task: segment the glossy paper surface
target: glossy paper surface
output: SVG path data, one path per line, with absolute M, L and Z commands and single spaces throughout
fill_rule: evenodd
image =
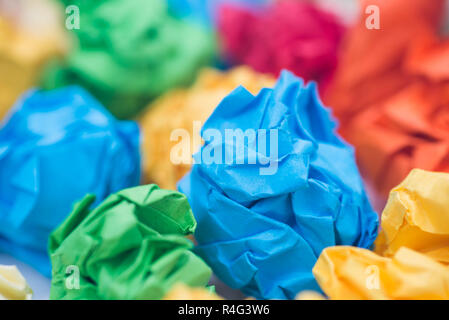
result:
M 193 243 L 185 237 L 195 231 L 196 222 L 185 196 L 175 191 L 162 190 L 155 185 L 146 185 L 123 190 L 110 196 L 94 209 L 90 208 L 95 200 L 95 196 L 88 195 L 78 203 L 69 217 L 52 235 L 49 247 L 52 263 L 52 276 L 51 299 L 161 299 L 175 283 L 180 282 L 190 286 L 206 286 L 211 276 L 211 270 L 201 259 L 192 252 Z
M 284 71 L 274 89 L 263 89 L 256 97 L 243 88 L 236 89 L 223 100 L 203 127 L 202 136 L 206 141 L 200 152 L 195 155 L 196 163 L 189 174 L 180 181 L 179 189 L 187 195 L 198 223 L 196 238 L 199 244 L 197 251 L 223 281 L 232 287 L 241 289 L 245 294 L 259 298 L 293 299 L 299 291 L 318 288 L 311 271 L 320 253 L 325 247 L 340 244 L 370 247 L 376 237 L 378 220 L 367 199 L 355 162 L 352 148 L 340 139 L 334 132 L 335 124 L 327 109 L 323 107 L 317 96 L 316 87 L 312 84 L 304 86 L 303 81 L 289 73 Z M 257 130 L 259 137 L 263 136 L 267 139 L 256 148 L 254 141 L 245 139 L 242 152 L 233 139 L 224 142 L 217 138 L 218 133 L 225 138 L 226 130 Z M 212 150 L 223 157 L 223 161 L 199 162 Z M 251 164 L 250 154 L 258 160 Z M 229 155 L 232 162 L 224 162 Z
M 30 91 L 18 101 L 9 117 L 5 119 L 0 128 L 0 250 L 11 254 L 32 266 L 45 275 L 50 277 L 50 266 L 47 249 L 49 235 L 69 214 L 74 203 L 90 192 L 95 193 L 99 202 L 112 192 L 138 184 L 140 177 L 139 131 L 136 123 L 129 121 L 118 121 L 84 90 L 78 87 L 68 87 L 48 92 L 38 91 Z

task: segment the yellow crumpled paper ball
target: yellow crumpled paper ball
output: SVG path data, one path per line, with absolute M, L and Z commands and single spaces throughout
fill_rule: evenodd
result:
M 354 247 L 329 247 L 322 252 L 313 270 L 316 279 L 324 292 L 332 299 L 449 299 L 449 174 L 413 169 L 401 184 L 391 190 L 388 202 L 382 214 L 382 229 L 376 241 L 376 252 Z
M 16 266 L 12 266 L 0 265 L 0 300 L 30 300 L 32 296 L 32 291 L 26 282 L 25 278 L 22 275 Z
M 64 11 L 53 2 L 48 0 L 0 0 L 0 120 L 4 117 L 20 95 L 37 84 L 44 64 L 51 58 L 66 52 L 68 47 L 68 40 L 64 29 L 63 16 Z
M 316 279 L 327 296 L 331 299 L 341 300 L 345 299 L 352 300 L 360 299 L 365 300 L 403 300 L 414 299 L 418 300 L 425 299 L 449 299 L 449 267 L 436 261 L 425 255 L 405 247 L 399 248 L 391 258 L 380 256 L 373 252 L 366 249 L 346 246 L 327 247 L 321 254 L 313 270 Z
M 325 300 L 326 298 L 324 296 L 317 292 L 313 291 L 302 291 L 296 296 L 295 300 Z
M 423 253 L 445 264 L 449 264 L 449 174 L 445 173 L 427 171 L 418 169 L 413 169 L 403 182 L 393 189 L 390 193 L 388 202 L 382 214 L 382 229 L 376 241 L 376 252 L 385 256 L 393 256 L 396 251 L 403 246 Z
M 152 103 L 140 119 L 143 138 L 142 148 L 143 152 L 144 178 L 146 183 L 155 183 L 165 189 L 176 189 L 176 184 L 190 169 L 192 161 L 192 155 L 198 150 L 202 143 L 200 135 L 201 127 L 224 97 L 237 87 L 241 85 L 253 94 L 257 94 L 263 87 L 273 87 L 275 79 L 268 75 L 257 73 L 248 67 L 237 67 L 226 72 L 210 69 L 203 69 L 193 86 L 187 89 L 178 89 L 170 91 Z M 182 141 L 181 135 L 190 143 L 188 152 L 174 154 L 177 160 L 173 161 L 171 157 L 174 147 Z
M 191 288 L 181 283 L 177 283 L 179 284 L 174 285 L 164 298 L 164 300 L 222 300 L 222 298 L 204 288 Z

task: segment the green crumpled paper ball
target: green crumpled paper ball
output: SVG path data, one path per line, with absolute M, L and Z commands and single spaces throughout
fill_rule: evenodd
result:
M 42 79 L 42 86 L 47 89 L 73 84 L 82 85 L 93 94 L 118 118 L 131 118 L 151 100 L 172 87 L 190 84 L 199 69 L 213 60 L 215 49 L 215 39 L 212 32 L 190 22 L 176 18 L 171 14 L 166 2 L 161 0 L 60 0 L 69 10 L 73 4 L 79 8 L 80 28 L 69 30 L 75 37 L 76 43 L 71 53 L 62 61 L 54 61 L 48 65 Z M 67 18 L 71 24 L 74 11 L 68 10 Z
M 111 195 L 93 210 L 88 209 L 95 199 L 94 195 L 88 195 L 75 206 L 73 211 L 64 223 L 51 234 L 49 245 L 52 267 L 51 299 L 161 299 L 175 283 L 180 282 L 192 286 L 206 286 L 211 276 L 211 270 L 202 260 L 192 252 L 193 243 L 184 236 L 192 234 L 196 227 L 196 222 L 185 196 L 179 192 L 160 189 L 154 184 L 126 189 Z

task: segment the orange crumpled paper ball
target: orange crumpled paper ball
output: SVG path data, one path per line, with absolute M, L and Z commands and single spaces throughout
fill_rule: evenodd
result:
M 333 110 L 340 121 L 340 132 L 356 149 L 357 159 L 362 173 L 382 201 L 386 200 L 389 190 L 400 182 L 412 168 L 419 168 L 435 171 L 449 171 L 449 39 L 442 38 L 439 33 L 439 29 L 442 24 L 442 16 L 444 1 L 412 0 L 366 0 L 361 2 L 362 10 L 369 5 L 378 5 L 380 15 L 380 30 L 369 30 L 365 24 L 367 15 L 362 14 L 360 21 L 349 34 L 343 47 L 340 63 L 333 82 L 323 99 Z

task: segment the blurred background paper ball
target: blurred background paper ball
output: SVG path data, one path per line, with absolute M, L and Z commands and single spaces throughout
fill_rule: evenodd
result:
M 213 69 L 203 69 L 193 86 L 187 89 L 177 89 L 169 91 L 151 104 L 139 120 L 142 130 L 142 143 L 144 178 L 147 183 L 155 183 L 163 188 L 176 189 L 176 184 L 190 169 L 193 155 L 201 145 L 200 128 L 223 98 L 238 86 L 243 86 L 252 93 L 257 94 L 263 87 L 271 87 L 275 82 L 274 77 L 256 72 L 247 66 L 243 66 L 224 71 Z M 174 163 L 172 153 L 176 145 L 181 145 L 189 150 L 181 155 L 175 154 L 183 161 Z M 188 133 L 187 139 L 173 134 L 182 130 L 184 134 Z
M 38 82 L 44 64 L 52 58 L 64 54 L 68 48 L 68 40 L 63 28 L 63 10 L 51 0 L 0 0 L 0 120 L 13 105 L 18 97 Z
M 247 8 L 258 9 L 276 0 L 167 0 L 168 3 L 172 11 L 177 15 L 193 21 L 199 22 L 202 24 L 211 28 L 216 28 L 217 16 L 221 6 L 227 4 L 232 4 Z
M 223 56 L 232 64 L 246 64 L 259 72 L 270 73 L 277 77 L 282 69 L 286 69 L 307 81 L 314 80 L 318 82 L 320 91 L 323 92 L 332 77 L 337 64 L 337 55 L 345 29 L 343 24 L 338 17 L 331 12 L 325 11 L 312 2 L 308 1 L 279 1 L 259 9 L 246 8 L 232 3 L 221 6 L 218 15 L 218 34 Z
M 52 62 L 47 68 L 42 80 L 43 86 L 48 89 L 71 84 L 81 84 L 98 99 L 118 118 L 132 118 L 152 99 L 172 87 L 189 84 L 193 80 L 198 69 L 212 61 L 215 46 L 212 32 L 196 24 L 178 18 L 170 13 L 167 3 L 162 0 L 104 0 L 100 1 L 68 0 L 60 0 L 65 6 L 75 5 L 79 8 L 80 28 L 71 30 L 76 41 L 75 47 L 64 60 Z
M 70 212 L 73 204 L 87 193 L 95 193 L 99 202 L 112 192 L 138 184 L 140 179 L 139 133 L 136 123 L 129 121 L 118 121 L 84 90 L 78 87 L 69 87 L 48 92 L 38 91 L 30 91 L 20 99 L 0 126 L 0 250 L 15 256 L 34 267 L 45 275 L 50 276 L 50 267 L 47 252 L 47 242 L 51 231 L 61 223 Z
M 414 167 L 427 170 L 449 172 L 449 129 L 447 120 L 449 103 L 449 39 L 441 34 L 445 1 L 441 0 L 428 1 L 424 0 L 397 0 L 393 1 L 371 0 L 361 2 L 362 7 L 375 3 L 379 7 L 381 14 L 381 30 L 370 30 L 366 28 L 364 15 L 347 35 L 335 76 L 323 98 L 326 104 L 331 106 L 341 124 L 340 131 L 344 138 L 354 145 L 361 172 L 367 182 L 372 185 L 373 197 L 378 199 L 376 209 L 382 210 L 390 190 L 400 183 Z

